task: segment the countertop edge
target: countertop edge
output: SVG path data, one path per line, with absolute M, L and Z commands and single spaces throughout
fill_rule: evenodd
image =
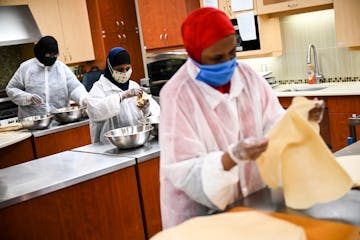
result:
M 72 129 L 78 127 L 84 126 L 89 124 L 90 120 L 88 119 L 84 119 L 84 120 L 72 123 L 70 123 L 62 125 L 55 126 L 48 129 L 32 131 L 32 134 L 35 138 L 63 131 Z
M 30 132 L 26 133 L 24 131 L 24 134 L 20 136 L 15 138 L 16 139 L 12 139 L 8 141 L 3 144 L 0 144 L 0 149 L 3 148 L 7 147 L 14 144 L 18 143 L 29 138 L 31 138 L 32 134 Z M 15 134 L 15 131 L 14 132 Z
M 132 166 L 135 166 L 136 160 L 133 158 L 121 163 L 101 170 L 83 175 L 73 179 L 64 182 L 60 182 L 52 185 L 51 186 L 47 186 L 41 189 L 31 192 L 12 198 L 0 202 L 0 209 L 2 209 L 22 202 L 38 197 L 42 196 L 46 194 L 72 186 L 104 175 L 110 173 Z

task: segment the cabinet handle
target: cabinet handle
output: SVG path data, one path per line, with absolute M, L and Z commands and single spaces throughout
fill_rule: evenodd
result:
M 117 36 L 121 41 L 122 38 L 120 34 L 117 34 Z
M 167 39 L 168 35 L 166 32 L 164 35 L 164 39 Z
M 162 42 L 163 38 L 163 34 L 160 34 L 160 39 Z
M 101 31 L 102 35 L 102 38 L 106 38 L 106 31 L 104 30 Z
M 72 61 L 72 57 L 70 53 L 69 52 L 69 57 L 70 61 Z
M 126 34 L 123 34 L 122 36 L 125 40 L 126 38 Z
M 294 2 L 296 3 L 289 3 L 288 6 L 289 8 L 293 8 L 298 6 L 298 3 Z
M 64 58 L 64 62 L 67 62 L 66 54 L 64 52 L 63 56 Z

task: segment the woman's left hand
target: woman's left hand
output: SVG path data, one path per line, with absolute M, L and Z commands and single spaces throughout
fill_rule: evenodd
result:
M 323 115 L 324 110 L 325 108 L 325 104 L 323 100 L 319 100 L 318 103 L 316 103 L 315 107 L 309 111 L 308 118 L 310 121 L 321 122 Z M 315 100 L 317 100 L 316 98 Z

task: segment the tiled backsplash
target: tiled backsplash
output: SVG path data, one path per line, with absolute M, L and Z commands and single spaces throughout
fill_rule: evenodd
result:
M 283 52 L 282 56 L 277 57 L 241 60 L 251 65 L 256 71 L 261 71 L 261 65 L 267 65 L 267 70 L 271 70 L 276 79 L 281 82 L 296 81 L 305 81 L 307 67 L 306 60 L 308 45 L 312 43 L 316 47 L 320 71 L 325 77 L 325 82 L 342 81 L 359 81 L 360 73 L 360 50 L 350 50 L 347 48 L 337 48 L 336 43 L 334 15 L 333 10 L 320 11 L 283 17 L 280 20 L 282 35 Z
M 21 52 L 20 48 L 16 45 L 14 46 L 4 46 L 0 47 L 0 89 L 4 89 L 11 78 L 19 66 L 22 61 L 21 58 Z

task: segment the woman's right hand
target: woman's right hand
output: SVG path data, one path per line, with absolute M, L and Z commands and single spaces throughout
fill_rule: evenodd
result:
M 241 141 L 236 144 L 231 145 L 228 150 L 228 152 L 233 161 L 237 163 L 242 160 L 256 160 L 267 148 L 268 144 L 268 140 L 267 138 L 263 138 L 259 139 L 250 138 Z
M 129 98 L 137 96 L 141 96 L 143 92 L 143 89 L 141 88 L 131 88 L 133 89 L 129 89 L 121 93 L 121 95 L 120 95 L 122 100 L 128 98 Z
M 35 94 L 33 94 L 30 99 L 31 103 L 35 105 L 39 105 L 43 103 L 44 101 L 39 95 Z

